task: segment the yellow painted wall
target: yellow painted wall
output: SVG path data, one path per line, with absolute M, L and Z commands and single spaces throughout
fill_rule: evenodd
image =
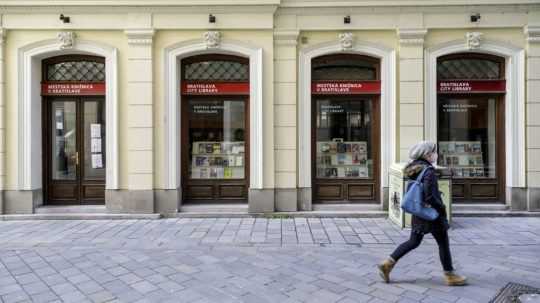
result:
M 42 40 L 55 38 L 57 31 L 19 30 L 9 30 L 6 36 L 5 50 L 6 104 L 6 189 L 13 190 L 17 187 L 18 144 L 17 140 L 18 106 L 17 77 L 17 50 L 25 45 Z M 273 32 L 269 30 L 248 31 L 244 30 L 230 31 L 222 31 L 222 39 L 239 41 L 263 48 L 263 102 L 264 124 L 264 187 L 271 189 L 274 185 L 274 152 L 273 65 Z M 163 129 L 163 100 L 164 96 L 163 69 L 163 48 L 179 42 L 201 38 L 203 31 L 164 30 L 156 32 L 154 39 L 154 137 L 154 188 L 163 188 L 163 150 L 164 146 Z M 127 80 L 126 67 L 128 63 L 126 54 L 128 46 L 126 35 L 121 31 L 75 31 L 78 39 L 93 41 L 110 45 L 118 49 L 119 119 L 119 188 L 127 188 L 128 171 L 127 166 L 127 90 Z M 395 31 L 353 31 L 356 40 L 379 44 L 396 50 L 396 55 L 399 56 L 399 42 Z M 510 43 L 518 47 L 525 47 L 525 40 L 521 28 L 513 29 L 480 29 L 486 39 Z M 425 47 L 430 47 L 450 41 L 462 39 L 465 43 L 465 33 L 472 30 L 429 30 L 425 40 Z M 304 44 L 300 38 L 299 49 L 317 44 L 336 40 L 340 31 L 308 31 L 300 33 L 300 37 L 305 37 L 308 42 Z M 396 150 L 399 146 L 399 136 L 396 143 Z M 400 112 L 396 109 L 398 122 Z M 296 138 L 295 132 L 288 135 Z M 399 90 L 396 97 L 399 101 Z M 396 70 L 399 75 L 399 65 Z
M 307 37 L 307 43 L 303 44 L 301 40 L 298 48 L 308 47 L 317 44 L 327 42 L 334 42 L 338 41 L 338 34 L 345 32 L 352 32 L 354 36 L 355 41 L 360 42 L 364 42 L 377 44 L 391 48 L 395 48 L 397 52 L 398 44 L 398 40 L 395 31 L 382 30 L 380 31 L 356 31 L 345 30 L 341 31 L 303 31 L 300 33 L 300 37 Z
M 504 43 L 509 43 L 517 47 L 524 48 L 526 43 L 522 28 L 494 29 L 486 29 L 470 28 L 472 29 L 454 30 L 456 29 L 440 30 L 429 30 L 425 38 L 425 48 L 429 48 L 449 41 L 462 40 L 465 44 L 465 33 L 475 31 L 483 33 L 482 38 L 486 40 L 498 41 Z

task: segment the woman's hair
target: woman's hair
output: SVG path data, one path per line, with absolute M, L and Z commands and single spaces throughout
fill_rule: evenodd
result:
M 421 141 L 410 148 L 409 153 L 409 157 L 411 161 L 417 160 L 419 159 L 423 159 L 427 160 L 427 158 L 431 153 L 435 153 L 437 150 L 437 146 L 435 143 L 428 141 Z

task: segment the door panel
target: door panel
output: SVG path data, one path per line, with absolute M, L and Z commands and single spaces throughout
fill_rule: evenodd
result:
M 82 164 L 80 168 L 82 177 L 80 182 L 83 189 L 81 192 L 81 203 L 89 204 L 98 203 L 104 203 L 105 187 L 106 148 L 105 144 L 106 140 L 105 109 L 105 103 L 103 99 L 94 99 L 86 98 L 81 103 L 82 118 L 80 127 L 82 133 L 81 137 L 84 138 L 81 148 Z
M 52 139 L 51 145 L 52 149 L 50 161 L 52 162 L 52 180 L 71 180 L 73 181 L 77 179 L 77 150 L 76 105 L 76 101 L 56 101 L 52 103 L 51 120 L 51 131 L 50 136 Z
M 347 203 L 351 202 L 376 203 L 378 199 L 379 161 L 379 117 L 378 98 L 374 96 L 316 96 L 313 101 L 312 168 L 314 201 L 325 203 Z
M 188 97 L 183 106 L 182 145 L 182 176 L 183 194 L 186 202 L 217 202 L 238 201 L 247 199 L 247 189 L 249 177 L 249 162 L 248 105 L 247 98 L 239 97 L 228 97 Z
M 76 200 L 78 196 L 78 188 L 76 184 L 74 183 L 72 184 L 66 183 L 62 184 L 55 184 L 52 188 L 51 197 L 56 200 Z
M 105 174 L 105 123 L 105 111 L 103 98 L 95 98 L 91 99 L 79 97 L 68 98 L 64 97 L 52 97 L 44 100 L 44 109 L 48 117 L 44 125 L 44 148 L 46 157 L 44 163 L 44 176 L 46 200 L 47 204 L 104 204 Z
M 71 204 L 77 202 L 79 189 L 77 164 L 78 159 L 77 104 L 77 99 L 64 99 L 62 100 L 52 101 L 48 110 L 47 129 L 48 145 L 51 149 L 46 153 L 47 157 L 49 172 L 47 173 L 48 185 L 45 190 L 48 192 L 48 201 Z
M 87 101 L 83 102 L 84 109 L 83 110 L 84 128 L 83 161 L 84 165 L 83 169 L 84 173 L 84 180 L 97 180 L 101 181 L 105 180 L 105 157 L 105 113 L 104 102 L 95 100 L 97 101 Z

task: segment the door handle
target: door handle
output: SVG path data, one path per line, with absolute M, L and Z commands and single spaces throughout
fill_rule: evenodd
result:
M 79 164 L 79 152 L 75 152 L 76 162 L 77 167 Z

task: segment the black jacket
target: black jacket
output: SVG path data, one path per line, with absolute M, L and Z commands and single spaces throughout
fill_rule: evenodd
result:
M 439 214 L 438 218 L 433 221 L 428 221 L 416 216 L 412 216 L 411 226 L 413 231 L 417 233 L 424 234 L 430 233 L 436 229 L 441 229 L 446 230 L 449 226 L 446 217 L 446 209 L 444 204 L 443 204 L 438 185 L 438 179 L 434 168 L 428 161 L 422 160 L 416 160 L 406 166 L 404 175 L 411 179 L 416 179 L 424 168 L 428 167 L 421 180 L 424 185 L 424 202 L 434 208 Z

